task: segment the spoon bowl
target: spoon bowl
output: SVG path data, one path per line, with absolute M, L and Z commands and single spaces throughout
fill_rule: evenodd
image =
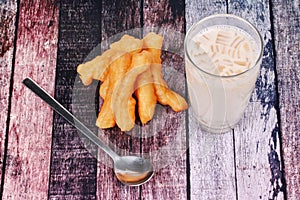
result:
M 117 154 L 110 148 L 99 139 L 96 135 L 57 101 L 36 83 L 30 78 L 23 79 L 24 86 L 25 85 L 63 117 L 71 124 L 75 127 L 85 136 L 105 152 L 113 159 L 114 163 L 114 170 L 115 174 L 119 181 L 126 185 L 131 186 L 137 186 L 145 183 L 153 176 L 154 172 L 153 166 L 150 161 L 138 156 L 122 156 L 122 157 Z
M 153 175 L 154 170 L 152 164 L 147 160 L 141 157 L 133 156 L 123 156 L 125 157 L 121 157 L 114 162 L 114 171 L 118 179 L 118 180 L 127 185 L 136 186 L 140 185 L 144 183 L 150 179 Z

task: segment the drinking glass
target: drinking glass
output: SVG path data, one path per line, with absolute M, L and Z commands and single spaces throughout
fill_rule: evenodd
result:
M 204 18 L 192 26 L 188 31 L 185 37 L 184 47 L 185 57 L 187 84 L 189 97 L 192 113 L 199 122 L 202 129 L 212 133 L 222 133 L 231 130 L 239 121 L 241 119 L 246 108 L 252 93 L 259 73 L 262 58 L 263 46 L 261 35 L 255 27 L 246 20 L 234 15 L 226 14 L 218 14 Z M 197 45 L 197 35 L 210 28 L 217 27 L 222 27 L 226 26 L 233 27 L 246 33 L 251 37 L 251 41 L 255 47 L 255 55 L 253 56 L 252 65 L 242 72 L 235 74 L 220 74 L 207 70 L 207 66 L 197 62 L 197 48 L 194 47 Z

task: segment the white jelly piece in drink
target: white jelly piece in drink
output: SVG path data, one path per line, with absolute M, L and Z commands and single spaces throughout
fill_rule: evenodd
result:
M 235 27 L 229 26 L 213 26 L 204 30 L 198 34 L 192 39 L 194 42 L 194 46 L 190 50 L 190 54 L 195 64 L 201 67 L 205 71 L 214 74 L 222 76 L 227 76 L 239 74 L 245 71 L 255 64 L 254 63 L 258 56 L 257 51 L 257 46 L 251 36 L 242 30 Z

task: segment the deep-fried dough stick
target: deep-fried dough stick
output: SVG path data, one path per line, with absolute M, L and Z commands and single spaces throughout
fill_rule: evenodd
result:
M 162 104 L 163 105 L 169 105 L 174 111 L 178 112 L 184 110 L 188 108 L 188 105 L 184 98 L 175 92 L 169 89 L 165 81 L 163 80 L 161 70 L 161 64 L 151 64 L 151 69 L 153 77 L 154 82 L 154 86 L 155 90 L 158 100 L 158 102 Z
M 101 81 L 103 82 L 104 78 L 106 75 L 107 69 L 109 66 L 111 62 L 112 62 L 125 53 L 129 53 L 140 52 L 142 49 L 143 45 L 143 41 L 128 35 L 124 35 L 120 40 L 110 45 L 110 49 L 106 50 L 103 54 L 94 58 L 94 59 L 83 64 L 81 64 L 77 67 L 77 71 L 80 75 L 80 77 L 84 85 L 88 85 L 91 84 L 93 78 Z
M 122 56 L 111 63 L 107 76 L 107 80 L 102 84 L 106 84 L 103 86 L 108 86 L 105 91 L 102 92 L 102 97 L 104 98 L 104 102 L 99 113 L 96 123 L 97 126 L 101 128 L 110 128 L 114 126 L 115 124 L 114 114 L 112 110 L 111 100 L 112 94 L 118 81 L 123 78 L 127 70 L 130 66 L 131 60 L 131 55 L 127 53 Z
M 160 59 L 162 44 L 162 37 L 152 32 L 145 36 L 143 40 L 144 42 L 144 48 L 146 48 L 152 55 L 152 59 L 151 70 L 154 82 L 155 93 L 156 93 L 159 104 L 160 103 L 163 105 L 167 105 L 171 106 L 172 109 L 177 112 L 184 110 L 188 108 L 187 101 L 186 103 L 185 99 L 175 92 L 169 89 L 166 83 L 163 79 L 162 77 L 161 62 L 161 57 Z
M 157 102 L 157 98 L 155 94 L 155 91 L 153 83 L 153 79 L 151 71 L 149 65 L 149 67 L 146 71 L 139 75 L 136 82 L 137 88 L 135 92 L 135 95 L 138 101 L 138 111 L 140 119 L 143 125 L 144 124 L 145 124 L 152 119 L 155 111 L 155 107 Z
M 97 79 L 103 81 L 103 77 L 104 77 L 110 62 L 112 56 L 118 56 L 115 54 L 117 54 L 121 53 L 114 50 L 110 49 L 106 51 L 101 55 L 96 57 L 92 60 L 85 63 L 81 64 L 77 67 L 77 71 L 79 74 L 82 81 L 84 85 L 88 85 L 91 84 L 92 80 L 93 79 Z
M 113 93 L 112 98 L 113 111 L 115 115 L 115 119 L 117 124 L 122 131 L 127 131 L 131 130 L 134 126 L 135 120 L 131 119 L 133 107 L 129 105 L 130 100 L 134 91 L 135 82 L 138 76 L 149 68 L 151 61 L 151 56 L 148 51 L 143 51 L 140 53 L 134 54 L 132 57 L 132 62 L 130 68 L 122 80 L 119 81 Z
M 163 39 L 160 35 L 153 33 L 155 32 L 149 32 L 143 39 L 143 48 L 150 52 L 152 55 L 152 63 L 161 63 L 161 57 L 160 59 L 161 53 L 161 51 Z
M 101 55 L 86 63 L 79 65 L 77 70 L 84 85 L 89 85 L 93 79 L 97 79 L 103 82 L 100 88 L 100 96 L 105 100 L 99 113 L 96 124 L 101 128 L 108 128 L 112 127 L 117 123 L 119 127 L 122 131 L 128 131 L 133 128 L 135 120 L 135 108 L 136 102 L 132 95 L 136 87 L 138 88 L 135 93 L 139 104 L 138 111 L 143 125 L 152 119 L 157 101 L 164 105 L 170 105 L 174 111 L 180 111 L 187 108 L 187 103 L 181 96 L 169 89 L 162 77 L 161 66 L 161 58 L 160 58 L 162 43 L 162 37 L 152 32 L 150 33 L 142 40 L 137 39 L 131 36 L 125 35 L 118 41 L 110 45 L 110 49 L 106 51 Z
M 132 36 L 126 35 L 124 35 L 119 41 L 115 42 L 110 45 L 110 48 L 115 50 L 118 51 L 123 51 L 129 53 L 137 53 L 141 51 L 143 46 L 143 41 Z

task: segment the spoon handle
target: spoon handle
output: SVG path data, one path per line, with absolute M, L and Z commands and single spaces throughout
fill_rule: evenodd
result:
M 65 108 L 56 100 L 43 89 L 35 82 L 33 80 L 29 78 L 25 78 L 23 81 L 24 86 L 25 85 L 50 106 L 58 113 L 63 117 L 89 139 L 95 144 L 101 148 L 104 151 L 114 160 L 116 160 L 119 156 L 110 148 L 106 145 L 88 128 L 80 121 Z

